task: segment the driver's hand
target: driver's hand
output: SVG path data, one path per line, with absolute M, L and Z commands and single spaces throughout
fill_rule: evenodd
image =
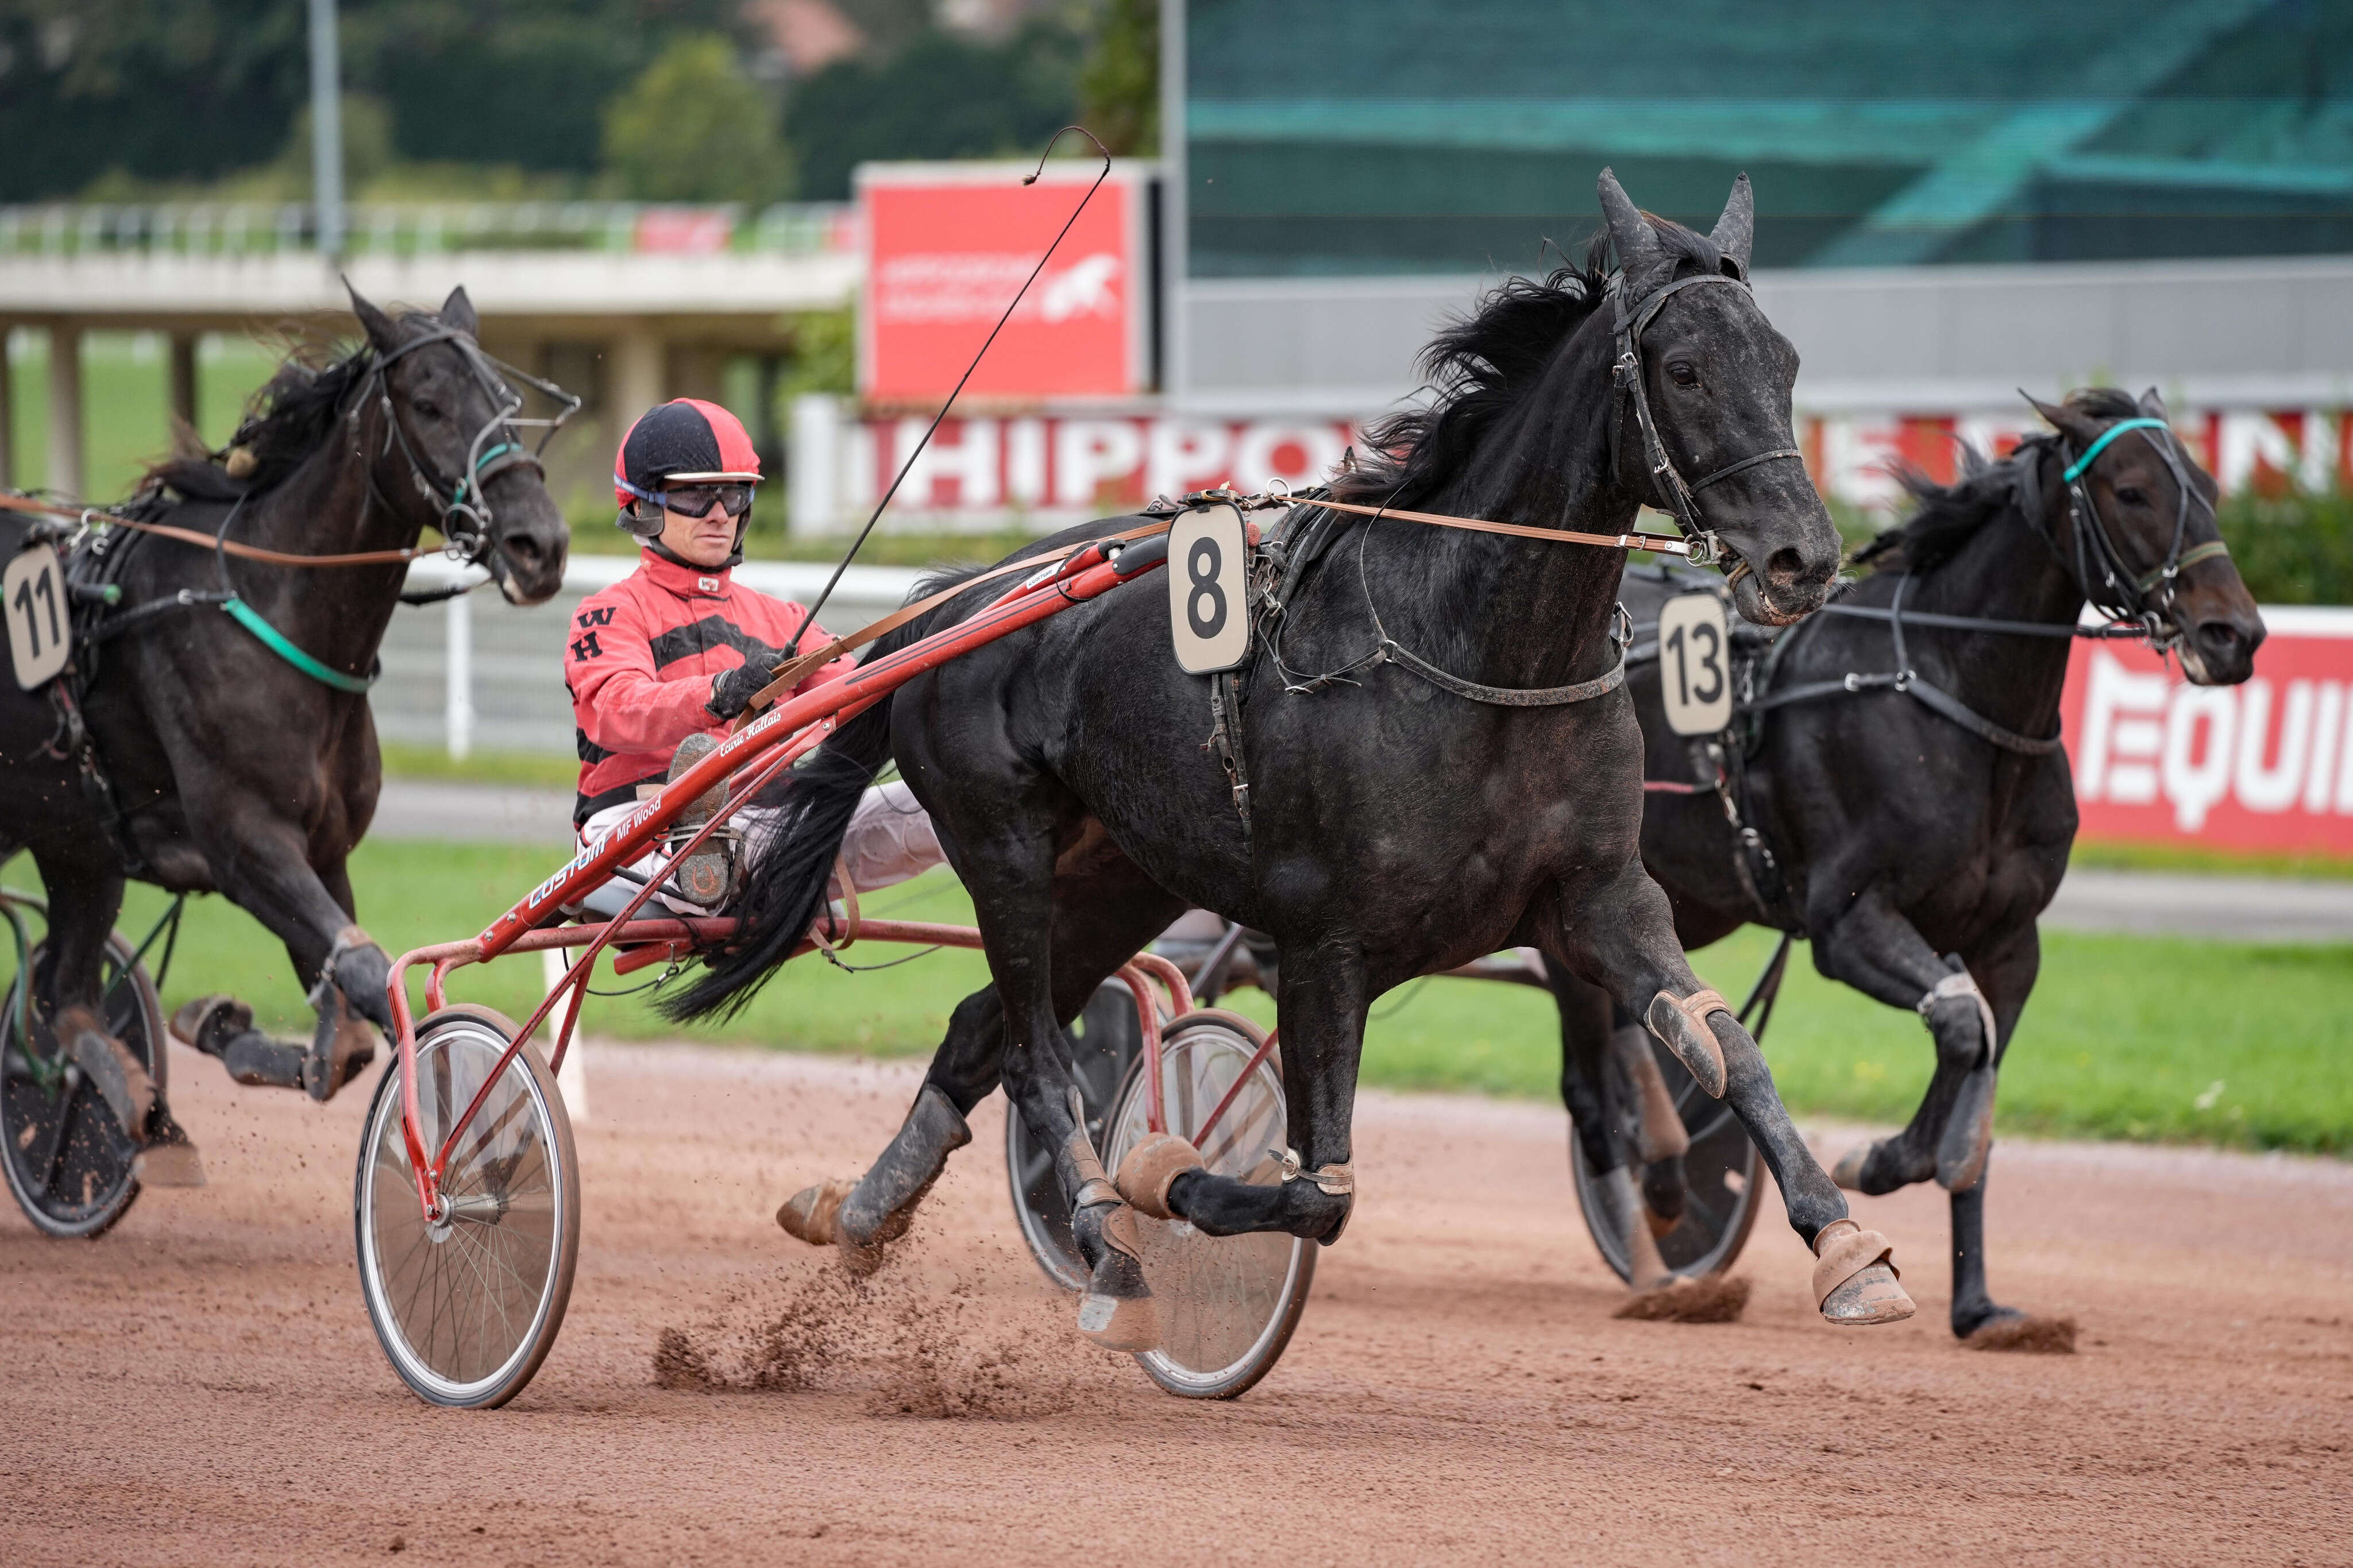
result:
M 746 663 L 733 669 L 721 672 L 712 679 L 711 696 L 705 709 L 721 721 L 731 721 L 744 711 L 754 695 L 774 680 L 773 673 L 757 664 Z

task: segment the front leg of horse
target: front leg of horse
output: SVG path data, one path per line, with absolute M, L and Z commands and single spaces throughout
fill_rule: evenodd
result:
M 1836 1324 L 1866 1325 L 1908 1319 L 1916 1308 L 1897 1279 L 1887 1238 L 1852 1221 L 1844 1197 L 1805 1147 L 1779 1099 L 1760 1050 L 1721 997 L 1701 986 L 1676 940 L 1667 898 L 1637 862 L 1607 887 L 1587 891 L 1553 923 L 1546 957 L 1610 990 L 1623 1007 L 1645 1022 L 1708 1092 L 1729 1102 L 1778 1182 L 1793 1227 L 1817 1257 L 1811 1294 L 1823 1317 Z
M 1352 1212 L 1355 1188 L 1351 1126 L 1366 1009 L 1369 999 L 1362 958 L 1354 950 L 1334 942 L 1284 944 L 1278 1004 L 1290 1145 L 1282 1152 L 1283 1179 L 1272 1184 L 1251 1184 L 1197 1169 L 1185 1170 L 1166 1185 L 1166 1207 L 1213 1237 L 1270 1231 L 1313 1238 L 1327 1246 L 1338 1240 Z
M 1941 957 L 1885 897 L 1873 890 L 1853 900 L 1834 922 L 1824 922 L 1813 942 L 1817 968 L 1884 1003 L 1917 1011 L 1931 1034 L 1937 1056 L 1934 1076 L 1910 1123 L 1895 1136 L 1852 1151 L 1839 1162 L 1833 1175 L 1841 1186 L 1874 1196 L 1933 1177 L 1951 1192 L 1973 1186 L 1983 1171 L 1991 1140 L 1997 1049 L 2001 1032 L 1989 998 L 1958 958 Z
M 170 1025 L 174 1038 L 220 1060 L 232 1078 L 241 1084 L 299 1089 L 322 1103 L 360 1075 L 375 1059 L 378 1031 L 389 1035 L 394 1026 L 388 994 L 390 960 L 353 918 L 352 891 L 340 864 L 319 873 L 303 858 L 301 842 L 290 826 L 275 824 L 224 855 L 206 851 L 213 865 L 230 868 L 217 879 L 222 891 L 282 940 L 296 973 L 311 981 L 308 997 L 317 1019 L 308 1044 L 277 1040 L 254 1026 L 251 1008 L 232 997 L 216 994 L 196 998 L 179 1008 Z

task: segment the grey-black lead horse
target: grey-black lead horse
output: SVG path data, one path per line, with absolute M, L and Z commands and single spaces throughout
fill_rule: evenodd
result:
M 1817 969 L 1885 1004 L 1919 1012 L 1936 1046 L 1936 1070 L 1915 1116 L 1897 1135 L 1849 1152 L 1834 1172 L 1841 1184 L 1873 1195 L 1933 1178 L 1950 1191 L 1954 1333 L 1983 1345 L 2046 1348 L 2072 1341 L 2072 1331 L 1996 1303 L 1987 1284 L 1983 1207 L 1998 1072 L 2039 973 L 2038 920 L 2063 879 L 2077 823 L 2070 767 L 2058 742 L 2060 698 L 2085 603 L 2176 655 L 2191 682 L 2232 685 L 2247 679 L 2265 628 L 2216 531 L 2213 480 L 2175 440 L 2158 396 L 2093 388 L 2038 409 L 2054 427 L 1997 464 L 1965 453 L 1963 476 L 1947 487 L 1911 476 L 1915 514 L 1856 553 L 1865 574 L 1757 664 L 1748 715 L 1723 745 L 1673 735 L 1663 713 L 1661 666 L 1640 668 L 1629 681 L 1646 733 L 1651 777 L 1684 793 L 1650 793 L 1641 838 L 1643 860 L 1671 899 L 1681 940 L 1695 950 L 1753 921 L 1810 938 Z M 1599 986 L 1554 971 L 1565 1028 L 1564 1090 L 1589 1166 L 1602 1173 L 1641 1161 L 1647 1223 L 1623 1226 L 1638 1289 L 1665 1274 L 1649 1231 L 1672 1229 L 1682 1209 L 1682 1177 L 1672 1152 L 1623 1129 L 1661 1125 L 1614 1096 L 1648 1100 L 1662 1088 L 1634 1016 Z M 1695 585 L 1681 574 L 1630 572 L 1624 593 L 1635 623 L 1656 624 L 1663 601 Z
M 122 515 L 224 543 L 198 543 L 117 526 L 69 553 L 76 595 L 111 605 L 85 626 L 71 673 L 29 692 L 0 681 L 0 860 L 29 847 L 47 892 L 50 942 L 35 986 L 37 1023 L 80 1069 L 79 1088 L 29 1115 L 47 1119 L 53 1149 L 118 1124 L 150 1183 L 196 1182 L 202 1169 L 140 1059 L 109 1031 L 100 1000 L 102 952 L 130 878 L 178 892 L 221 891 L 280 939 L 320 1016 L 310 1045 L 273 1041 L 253 1027 L 250 1008 L 224 996 L 192 1004 L 172 1027 L 246 1082 L 300 1088 L 324 1100 L 373 1058 L 372 1025 L 389 1029 L 388 958 L 359 926 L 345 860 L 370 825 L 381 769 L 366 689 L 406 573 L 398 558 L 433 527 L 490 567 L 509 599 L 536 604 L 560 587 L 569 534 L 521 430 L 521 394 L 479 349 L 475 311 L 460 288 L 435 312 L 387 314 L 353 294 L 365 343 L 328 363 L 291 360 L 275 374 L 225 453 L 178 458 L 157 468 Z M 307 565 L 308 557 L 385 553 L 386 560 L 356 565 Z M 242 545 L 297 560 L 254 560 L 227 552 Z
M 1862 1231 L 1794 1131 L 1752 1039 L 1691 973 L 1664 896 L 1640 864 L 1641 734 L 1622 686 L 1616 594 L 1624 552 L 1354 517 L 1303 505 L 1284 524 L 1251 661 L 1228 690 L 1178 668 L 1164 591 L 1115 592 L 946 664 L 832 736 L 794 782 L 749 893 L 740 942 L 676 1002 L 682 1017 L 740 1005 L 812 924 L 857 791 L 893 755 L 972 896 L 995 984 L 960 1005 L 905 1125 L 861 1182 L 811 1188 L 779 1216 L 797 1235 L 864 1251 L 900 1234 L 951 1151 L 969 1140 L 965 1115 L 1001 1081 L 1038 1147 L 1051 1150 L 1091 1277 L 1079 1327 L 1107 1348 L 1150 1349 L 1159 1332 L 1128 1204 L 1218 1235 L 1268 1231 L 1335 1241 L 1353 1206 L 1351 1117 L 1366 1008 L 1390 987 L 1515 944 L 1532 944 L 1643 1018 L 1738 1114 L 1779 1180 L 1796 1231 L 1818 1250 L 1816 1305 L 1834 1322 L 1880 1322 L 1911 1313 L 1881 1237 Z M 1798 358 L 1746 286 L 1753 218 L 1745 176 L 1709 237 L 1640 214 L 1607 172 L 1599 182 L 1608 230 L 1587 266 L 1501 287 L 1428 353 L 1438 401 L 1373 433 L 1374 460 L 1340 477 L 1332 499 L 1614 535 L 1650 500 L 1715 536 L 1732 555 L 1740 607 L 1757 621 L 1790 621 L 1820 605 L 1838 561 L 1838 538 L 1795 453 L 1789 406 Z M 1290 1111 L 1282 1181 L 1256 1185 L 1208 1172 L 1182 1140 L 1146 1142 L 1110 1180 L 1086 1132 L 1062 1030 L 1103 980 L 1192 904 L 1242 921 L 1281 943 L 1281 1049 Z M 878 646 L 885 649 L 974 610 L 973 595 Z M 1613 242 L 1622 268 L 1612 288 L 1599 265 Z M 1219 701 L 1222 748 L 1204 745 Z

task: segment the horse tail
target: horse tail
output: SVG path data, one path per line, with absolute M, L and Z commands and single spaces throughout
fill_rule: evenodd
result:
M 744 1008 L 786 961 L 823 911 L 828 883 L 862 795 L 889 758 L 892 700 L 889 695 L 838 730 L 786 774 L 775 820 L 752 833 L 744 847 L 752 870 L 738 910 L 736 933 L 725 949 L 708 957 L 702 973 L 684 990 L 661 1001 L 660 1011 L 673 1022 L 732 1018 Z M 896 651 L 956 616 L 953 604 L 880 638 L 861 664 Z M 923 597 L 972 574 L 975 569 L 935 576 L 918 584 L 913 597 Z

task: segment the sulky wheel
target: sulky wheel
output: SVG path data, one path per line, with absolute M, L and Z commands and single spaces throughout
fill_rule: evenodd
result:
M 1090 1274 L 1079 1257 L 1072 1236 L 1069 1203 L 1055 1174 L 1051 1154 L 1036 1148 L 1018 1111 L 1008 1103 L 1007 1110 L 1007 1165 L 1013 1205 L 1025 1241 L 1042 1269 L 1054 1283 L 1072 1291 L 1086 1289 Z M 1087 1112 L 1087 1131 L 1094 1148 L 1103 1150 L 1103 1121 L 1141 1047 L 1141 1034 L 1133 996 L 1124 981 L 1105 981 L 1065 1033 L 1072 1046 L 1072 1065 Z
M 1729 1105 L 1709 1098 L 1659 1040 L 1648 1040 L 1686 1130 L 1691 1144 L 1683 1159 L 1683 1216 L 1657 1244 L 1663 1260 L 1676 1275 L 1694 1278 L 1727 1269 L 1740 1253 L 1757 1217 L 1760 1168 L 1758 1155 Z M 1606 1262 L 1624 1280 L 1632 1278 L 1626 1246 L 1612 1222 L 1604 1187 L 1588 1162 L 1581 1139 L 1569 1138 L 1573 1181 L 1588 1230 Z M 1631 1094 L 1612 1094 L 1611 1104 L 1626 1108 L 1627 1124 L 1620 1131 L 1618 1146 L 1630 1150 L 1636 1146 Z
M 5 1132 L 5 1157 L 0 1157 L 11 1194 L 35 1226 L 50 1236 L 65 1238 L 94 1238 L 117 1223 L 138 1195 L 137 1151 L 98 1091 L 60 1047 L 27 991 L 28 977 L 48 975 L 47 939 L 25 950 L 6 984 L 5 1016 L 0 1016 L 0 1132 Z M 165 1025 L 153 985 L 129 942 L 117 931 L 109 935 L 104 957 L 102 1010 L 108 1027 L 144 1066 L 160 1093 L 166 1085 Z M 40 901 L 12 893 L 11 904 L 40 912 Z M 0 945 L 0 959 L 12 951 Z
M 395 1371 L 416 1394 L 436 1405 L 477 1408 L 501 1405 L 531 1381 L 558 1333 L 574 1279 L 579 1232 L 579 1186 L 572 1131 L 554 1076 L 528 1044 L 493 1081 L 490 1079 L 515 1026 L 486 1008 L 451 1007 L 427 1017 L 417 1029 L 419 1130 L 428 1159 L 487 1080 L 490 1092 L 451 1154 L 439 1185 L 446 1210 L 432 1219 L 422 1209 L 404 1131 L 402 1075 L 397 1067 L 383 1075 L 366 1118 L 355 1183 L 354 1215 L 360 1277 L 370 1321 Z
M 1315 1244 L 1280 1231 L 1213 1238 L 1181 1220 L 1161 1221 L 1137 1213 L 1145 1272 L 1157 1304 L 1163 1336 L 1160 1348 L 1135 1356 L 1148 1375 L 1169 1393 L 1194 1398 L 1234 1398 L 1254 1385 L 1281 1357 L 1303 1310 L 1314 1271 Z M 1162 1048 L 1163 1099 L 1168 1131 L 1192 1142 L 1265 1039 L 1264 1032 L 1240 1016 L 1215 1009 L 1191 1012 L 1168 1026 Z M 1271 1057 L 1251 1071 L 1201 1148 L 1206 1169 L 1215 1173 L 1269 1186 L 1281 1180 L 1278 1152 L 1289 1142 L 1280 1068 Z M 1132 1067 L 1105 1132 L 1104 1163 L 1113 1171 L 1147 1134 L 1148 1103 L 1144 1062 Z

